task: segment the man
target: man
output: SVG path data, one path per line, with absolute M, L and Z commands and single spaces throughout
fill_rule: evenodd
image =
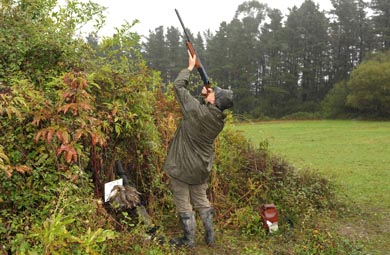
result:
M 191 247 L 195 246 L 195 233 L 196 225 L 194 208 L 198 211 L 205 227 L 205 237 L 206 243 L 210 246 L 214 246 L 213 214 L 213 210 L 207 197 L 208 179 L 212 168 L 214 140 L 224 127 L 224 120 L 226 116 L 222 111 L 233 106 L 233 91 L 217 87 L 207 90 L 204 86 L 202 92 L 204 99 L 202 103 L 190 94 L 186 87 L 188 86 L 190 74 L 195 65 L 196 57 L 189 54 L 188 68 L 182 70 L 174 82 L 174 87 L 176 98 L 180 106 L 182 114 L 182 119 L 176 132 L 170 143 L 168 150 L 168 154 L 163 168 L 170 178 L 170 187 L 173 194 L 173 198 L 180 220 L 184 233 L 183 237 L 171 239 L 170 244 L 178 246 L 186 246 Z

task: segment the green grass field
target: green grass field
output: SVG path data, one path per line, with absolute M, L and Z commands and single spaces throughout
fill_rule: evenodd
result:
M 321 121 L 281 121 L 235 124 L 233 129 L 240 130 L 255 145 L 268 140 L 271 153 L 285 157 L 287 161 L 295 165 L 298 169 L 309 168 L 321 172 L 335 182 L 339 187 L 338 194 L 347 196 L 352 205 L 362 209 L 361 217 L 350 218 L 349 222 L 344 225 L 348 230 L 345 235 L 355 235 L 363 241 L 371 254 L 390 254 L 390 248 L 388 240 L 390 240 L 390 122 L 368 121 L 340 121 L 325 120 Z

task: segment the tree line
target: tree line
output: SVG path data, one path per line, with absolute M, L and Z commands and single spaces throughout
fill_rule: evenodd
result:
M 260 1 L 246 1 L 239 5 L 232 20 L 228 22 L 221 22 L 219 29 L 214 32 L 207 30 L 194 36 L 187 27 L 193 43 L 213 83 L 225 88 L 230 87 L 235 91 L 234 113 L 238 115 L 248 115 L 255 118 L 273 117 L 278 118 L 300 112 L 322 112 L 328 117 L 352 116 L 361 115 L 376 117 L 390 116 L 389 75 L 381 74 L 382 81 L 372 80 L 364 85 L 363 93 L 357 83 L 362 81 L 363 77 L 351 79 L 351 75 L 365 61 L 370 61 L 364 67 L 377 70 L 371 75 L 375 77 L 384 68 L 375 66 L 389 61 L 388 54 L 383 53 L 390 49 L 390 2 L 386 0 L 331 0 L 333 8 L 327 12 L 319 10 L 319 5 L 310 0 L 305 0 L 299 7 L 294 6 L 285 17 L 279 9 L 272 9 Z M 165 84 L 172 82 L 181 68 L 186 64 L 185 38 L 181 28 L 161 26 L 150 32 L 142 46 L 143 54 L 148 66 L 159 71 Z M 379 53 L 386 54 L 381 57 L 371 57 Z M 198 78 L 193 76 L 196 83 Z

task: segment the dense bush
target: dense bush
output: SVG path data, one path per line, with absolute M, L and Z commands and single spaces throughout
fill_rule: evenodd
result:
M 227 130 L 222 135 L 217 144 L 217 155 L 216 170 L 212 180 L 215 184 L 211 188 L 216 190 L 214 195 L 216 202 L 223 210 L 226 217 L 227 211 L 233 212 L 241 207 L 246 207 L 251 206 L 256 210 L 261 205 L 267 203 L 276 203 L 284 215 L 295 218 L 301 215 L 307 215 L 307 211 L 315 211 L 328 210 L 334 207 L 335 196 L 332 185 L 328 180 L 320 175 L 308 170 L 299 172 L 283 159 L 276 156 L 272 156 L 267 147 L 267 142 L 262 143 L 258 149 L 254 147 L 238 133 Z
M 22 254 L 27 251 L 39 254 L 57 252 L 64 254 L 80 254 L 102 252 L 105 246 L 104 241 L 115 236 L 111 226 L 105 219 L 101 202 L 104 183 L 116 178 L 113 168 L 115 160 L 121 159 L 132 177 L 133 175 L 140 190 L 152 195 L 162 175 L 156 174 L 159 170 L 159 158 L 162 153 L 160 138 L 153 115 L 155 100 L 155 89 L 159 82 L 158 76 L 145 66 L 138 50 L 139 36 L 130 32 L 132 24 L 126 24 L 111 38 L 106 38 L 96 47 L 74 38 L 77 26 L 100 14 L 101 8 L 95 4 L 72 1 L 69 5 L 54 11 L 56 1 L 32 1 L 27 4 L 23 1 L 11 5 L 3 1 L 1 6 L 2 34 L 10 36 L 18 34 L 16 30 L 20 29 L 24 31 L 11 40 L 2 40 L 0 46 L 4 51 L 0 71 L 0 149 L 0 204 L 1 212 L 0 233 L 0 251 L 7 250 Z M 32 12 L 37 12 L 34 29 L 25 28 L 26 19 L 31 18 Z M 51 45 L 63 55 L 47 64 L 47 58 L 54 55 Z M 27 58 L 37 55 L 43 58 Z M 15 44 L 25 46 L 14 48 Z M 17 48 L 24 52 L 14 52 Z
M 349 79 L 338 83 L 331 89 L 322 103 L 322 110 L 325 116 L 329 118 L 367 118 L 371 119 L 376 118 L 387 119 L 389 115 L 389 85 L 390 78 L 388 70 L 389 70 L 389 53 L 376 53 L 369 57 L 353 70 Z
M 345 81 L 343 81 L 334 85 L 334 86 L 328 93 L 325 99 L 323 100 L 322 105 L 322 110 L 324 113 L 325 117 L 329 118 L 346 117 L 350 111 L 346 105 L 346 102 L 349 91 L 347 85 Z
M 389 52 L 385 53 L 377 54 L 362 63 L 351 73 L 351 77 L 347 84 L 350 91 L 347 97 L 346 105 L 366 115 L 377 117 L 388 117 L 390 114 L 390 73 L 389 71 L 390 67 Z

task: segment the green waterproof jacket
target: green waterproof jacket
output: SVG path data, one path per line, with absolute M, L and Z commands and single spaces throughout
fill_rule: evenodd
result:
M 191 185 L 203 184 L 207 181 L 211 171 L 213 158 L 214 154 L 213 149 L 214 140 L 224 127 L 224 120 L 226 115 L 213 104 L 203 104 L 189 93 L 187 89 L 190 73 L 189 69 L 183 69 L 179 74 L 174 83 L 175 94 L 180 106 L 182 114 L 182 119 L 176 131 L 174 136 L 169 145 L 167 157 L 164 166 L 165 172 L 171 177 Z

